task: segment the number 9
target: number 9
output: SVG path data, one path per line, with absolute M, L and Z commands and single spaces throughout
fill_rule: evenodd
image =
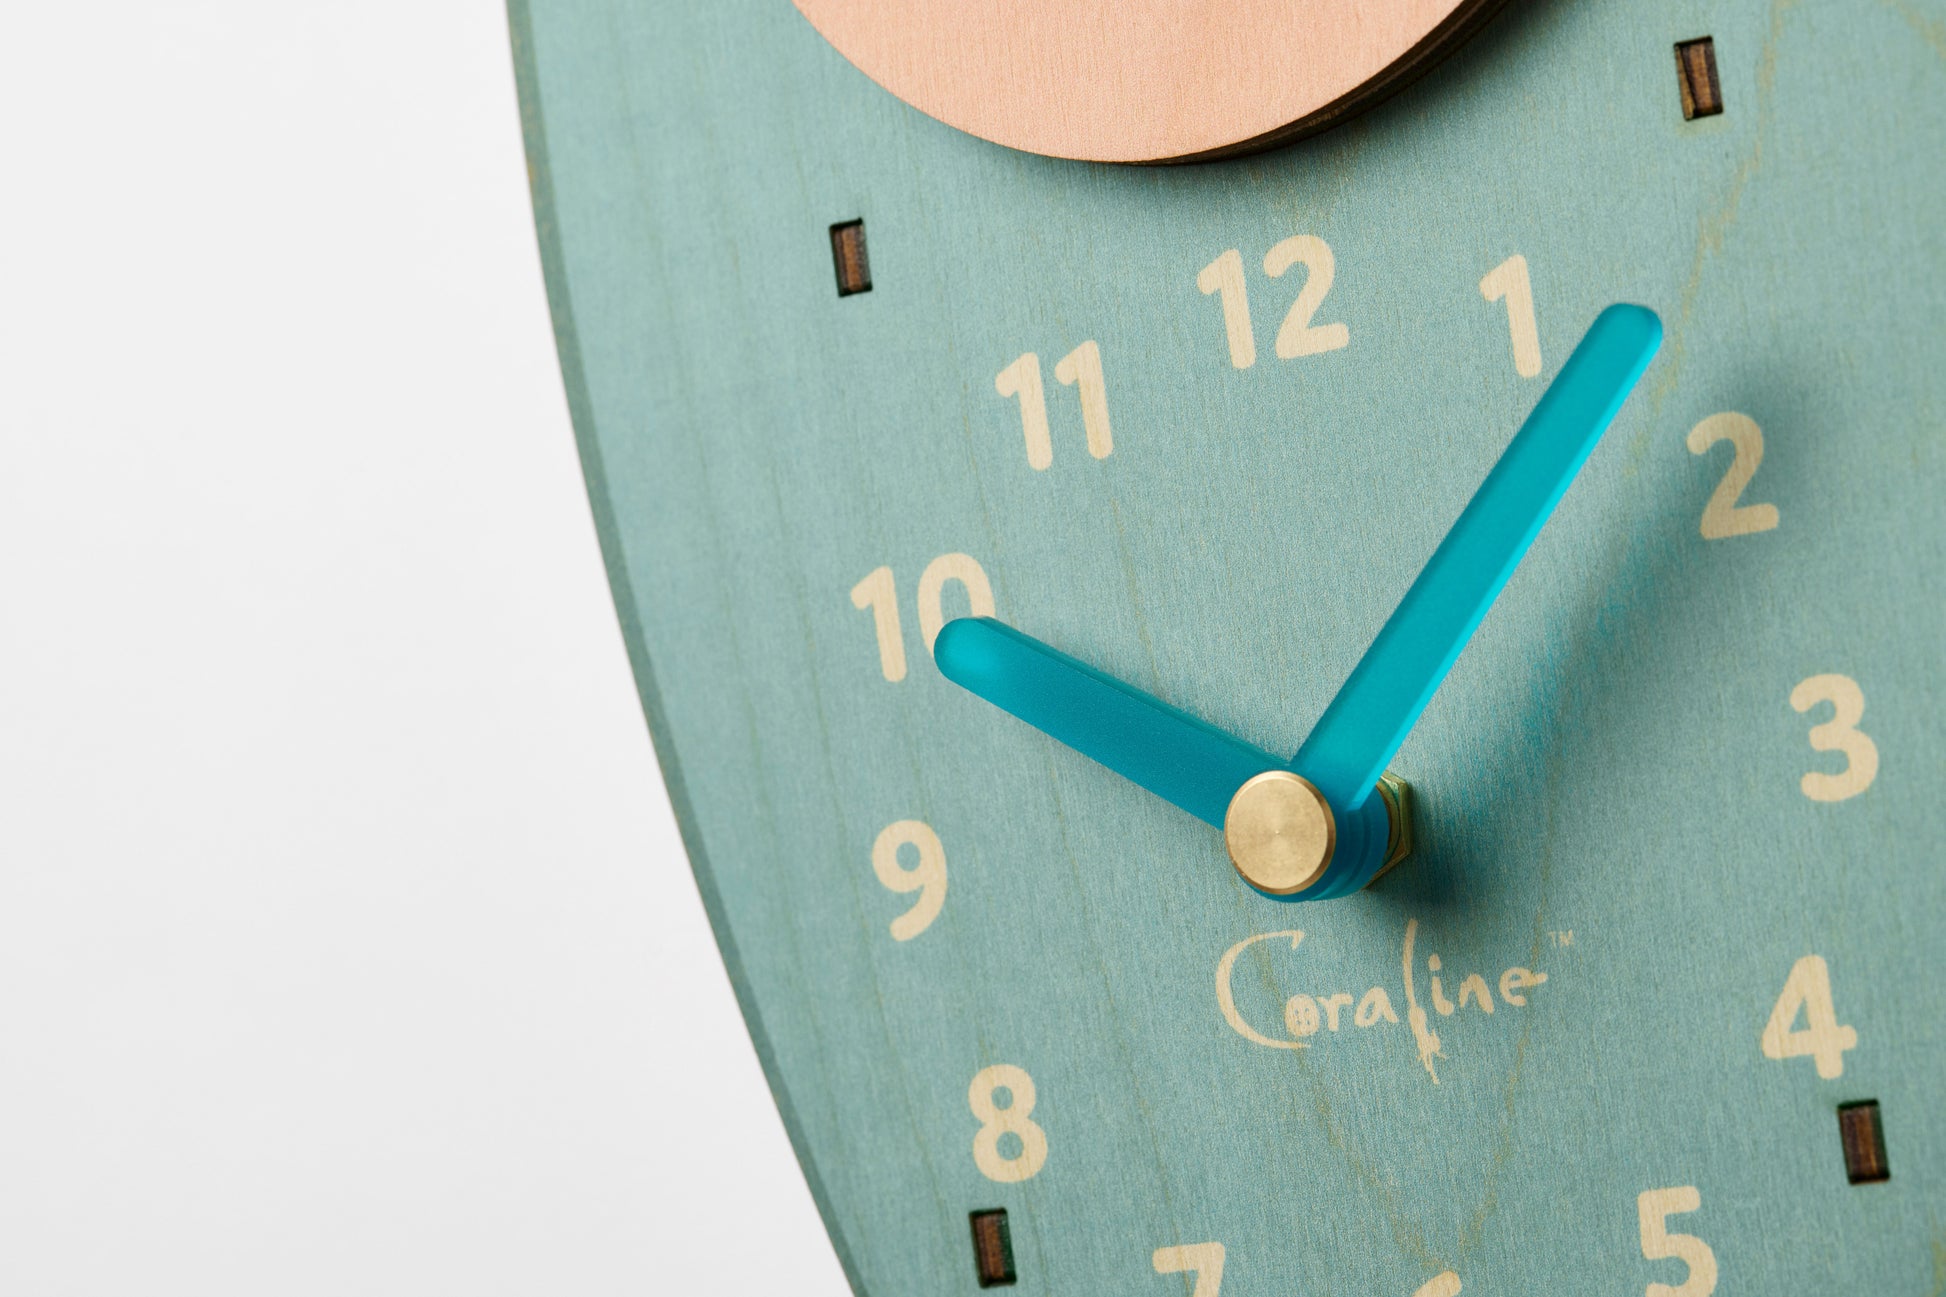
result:
M 872 847 L 872 867 L 880 883 L 895 893 L 921 892 L 913 907 L 890 922 L 890 931 L 895 940 L 904 942 L 920 934 L 933 922 L 942 908 L 947 889 L 947 873 L 943 845 L 934 831 L 922 821 L 902 820 L 885 827 Z M 917 850 L 917 863 L 908 870 L 899 861 L 900 848 L 910 845 Z

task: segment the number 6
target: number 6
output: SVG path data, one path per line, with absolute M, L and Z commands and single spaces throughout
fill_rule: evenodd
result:
M 1717 1264 L 1713 1252 L 1704 1241 L 1693 1235 L 1668 1233 L 1665 1228 L 1666 1216 L 1691 1212 L 1700 1209 L 1700 1193 L 1694 1185 L 1645 1191 L 1638 1198 L 1641 1246 L 1644 1257 L 1650 1260 L 1672 1258 L 1680 1260 L 1688 1267 L 1688 1277 L 1679 1287 L 1653 1282 L 1647 1284 L 1646 1297 L 1705 1297 L 1715 1291 L 1718 1275 Z

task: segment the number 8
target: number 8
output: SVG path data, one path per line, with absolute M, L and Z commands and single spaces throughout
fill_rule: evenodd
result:
M 982 1124 L 973 1141 L 973 1155 L 977 1167 L 985 1177 L 1000 1183 L 1018 1183 L 1036 1175 L 1047 1157 L 1047 1140 L 1044 1130 L 1029 1118 L 1037 1099 L 1034 1083 L 1026 1070 L 1012 1064 L 996 1064 L 975 1074 L 968 1091 L 969 1108 Z M 999 1142 L 1002 1135 L 1015 1134 L 1022 1148 L 1012 1157 L 1001 1154 Z M 1010 1092 L 1010 1103 L 1004 1108 L 995 1105 L 994 1092 L 1002 1087 Z

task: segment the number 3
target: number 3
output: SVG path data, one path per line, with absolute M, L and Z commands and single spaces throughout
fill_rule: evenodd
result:
M 1836 802 L 1861 794 L 1874 780 L 1880 762 L 1874 741 L 1855 728 L 1862 715 L 1865 700 L 1857 682 L 1841 674 L 1822 674 L 1805 679 L 1792 690 L 1789 702 L 1795 711 L 1802 713 L 1826 702 L 1833 706 L 1833 719 L 1812 727 L 1808 740 L 1815 751 L 1839 751 L 1847 758 L 1846 768 L 1836 773 L 1806 772 L 1799 781 L 1802 793 L 1813 801 Z
M 1717 1263 L 1712 1251 L 1704 1241 L 1693 1235 L 1668 1233 L 1665 1228 L 1668 1215 L 1694 1212 L 1700 1208 L 1700 1193 L 1694 1185 L 1645 1191 L 1638 1198 L 1641 1248 L 1645 1258 L 1651 1260 L 1672 1258 L 1680 1260 L 1688 1267 L 1688 1278 L 1679 1287 L 1651 1281 L 1646 1288 L 1646 1297 L 1705 1297 L 1715 1291 L 1718 1275 Z

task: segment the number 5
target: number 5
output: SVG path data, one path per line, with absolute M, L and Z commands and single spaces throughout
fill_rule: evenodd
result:
M 1638 1198 L 1641 1246 L 1644 1257 L 1650 1260 L 1679 1259 L 1688 1267 L 1688 1277 L 1679 1287 L 1651 1281 L 1646 1288 L 1646 1297 L 1705 1297 L 1715 1291 L 1718 1275 L 1717 1263 L 1711 1248 L 1694 1235 L 1668 1233 L 1664 1227 L 1668 1215 L 1692 1212 L 1700 1209 L 1700 1193 L 1694 1185 L 1645 1191 Z

